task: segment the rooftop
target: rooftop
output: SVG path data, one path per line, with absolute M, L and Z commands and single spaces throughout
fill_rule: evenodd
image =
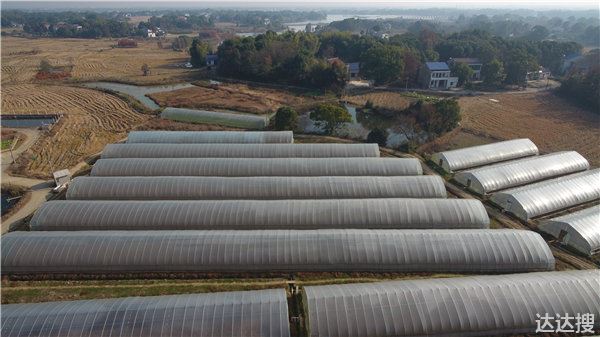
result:
M 427 68 L 432 71 L 448 71 L 450 70 L 448 66 L 445 62 L 427 62 L 425 63 Z

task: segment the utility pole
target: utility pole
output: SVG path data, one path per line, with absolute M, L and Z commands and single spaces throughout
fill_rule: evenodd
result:
M 15 141 L 11 144 L 10 153 L 12 161 L 11 163 L 14 163 L 15 161 L 13 154 L 13 149 L 14 149 L 16 145 L 19 140 L 19 139 L 18 135 L 14 140 Z

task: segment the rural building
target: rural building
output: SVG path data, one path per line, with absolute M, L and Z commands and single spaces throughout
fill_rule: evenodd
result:
M 542 222 L 539 227 L 540 231 L 547 233 L 555 237 L 560 242 L 586 255 L 590 256 L 594 254 L 600 253 L 600 204 L 592 207 L 584 209 L 580 211 L 555 218 Z
M 489 219 L 482 203 L 474 199 L 446 199 L 442 181 L 441 193 L 433 193 L 430 198 L 423 199 L 405 198 L 383 199 L 301 200 L 163 200 L 140 201 L 112 200 L 60 200 L 44 203 L 35 213 L 30 222 L 31 230 L 35 231 L 96 230 L 210 230 L 329 229 L 360 228 L 381 229 L 482 229 L 489 228 Z
M 206 65 L 206 66 L 210 68 L 216 66 L 218 63 L 218 55 L 216 54 L 208 54 L 205 59 Z
M 101 159 L 96 162 L 92 169 L 91 176 L 217 176 L 226 177 L 293 176 L 299 177 L 318 176 L 412 176 L 422 174 L 422 169 L 418 160 L 414 158 L 211 158 L 129 158 Z
M 441 89 L 445 90 L 447 89 L 456 87 L 458 82 L 458 77 L 451 77 L 450 70 L 448 66 L 445 62 L 426 62 L 419 70 L 419 81 L 424 88 L 431 89 Z
M 62 169 L 64 170 L 60 170 L 53 173 L 53 178 L 56 186 L 58 187 L 65 186 L 70 182 L 71 176 L 71 175 L 68 169 Z
M 443 273 L 480 272 L 504 273 L 554 270 L 555 260 L 550 249 L 542 237 L 533 231 L 508 229 L 394 230 L 344 229 L 338 230 L 319 230 L 179 231 L 97 231 L 11 232 L 2 236 L 2 275 L 59 273 L 70 274 L 92 273 L 107 274 L 129 272 L 161 273 L 182 272 L 364 272 L 430 272 Z
M 454 150 L 435 153 L 431 156 L 431 160 L 437 165 L 442 168 L 447 172 L 452 172 L 469 168 L 486 165 L 498 162 L 535 155 L 539 153 L 536 145 L 530 139 L 515 139 L 513 140 L 499 142 L 483 145 L 470 147 Z
M 548 180 L 529 185 L 492 194 L 490 200 L 499 206 L 504 210 L 513 214 L 521 219 L 526 220 L 539 216 L 565 209 L 588 202 L 600 199 L 600 169 L 595 169 Z
M 564 313 L 583 312 L 598 316 L 600 312 L 600 270 L 594 270 L 554 272 L 462 277 L 329 285 L 304 287 L 304 300 L 308 313 L 308 319 L 305 323 L 311 336 L 341 336 L 348 337 L 379 336 L 474 336 L 519 335 L 535 333 L 537 313 Z
M 546 179 L 586 170 L 589 168 L 589 163 L 585 158 L 575 151 L 566 151 L 539 156 L 528 157 L 523 159 L 519 159 L 456 173 L 454 179 L 459 183 L 475 193 L 482 195 L 495 191 L 527 184 Z
M 360 79 L 360 63 L 358 62 L 353 62 L 347 64 L 348 75 L 350 80 L 356 80 Z
M 118 42 L 117 46 L 120 48 L 134 48 L 138 46 L 137 42 L 135 40 L 131 39 L 120 39 Z
M 179 144 L 184 143 L 236 143 L 240 144 L 271 143 L 293 143 L 293 131 L 133 131 L 128 134 L 127 143 L 175 143 Z
M 456 64 L 462 63 L 467 65 L 473 70 L 473 74 L 470 80 L 474 81 L 478 81 L 481 80 L 481 71 L 483 64 L 478 58 L 451 58 L 448 62 L 449 65 L 452 66 Z
M 540 66 L 538 70 L 534 71 L 527 72 L 526 76 L 526 80 L 530 81 L 535 80 L 542 80 L 550 78 L 551 74 L 550 70 L 544 67 Z
M 2 333 L 3 337 L 28 336 L 60 337 L 69 336 L 118 336 L 126 333 L 131 336 L 185 336 L 201 336 L 222 337 L 241 336 L 290 337 L 287 296 L 284 288 L 264 290 L 159 296 L 133 297 L 56 302 L 16 304 L 2 305 Z M 160 322 L 149 317 L 161 317 Z
M 280 176 L 268 177 L 179 177 L 169 176 L 143 177 L 138 175 L 129 177 L 77 177 L 67 191 L 67 200 L 225 200 L 241 200 L 245 199 L 264 200 L 293 199 L 350 199 L 373 198 L 430 198 L 438 196 L 431 178 L 427 177 L 408 177 L 396 176 L 392 177 L 356 176 L 284 177 Z
M 102 159 L 113 158 L 229 158 L 233 159 L 238 158 L 313 158 L 362 157 L 379 157 L 379 147 L 376 143 L 360 144 L 322 143 L 318 144 L 154 144 L 132 143 L 125 143 L 121 144 L 107 144 L 102 153 Z

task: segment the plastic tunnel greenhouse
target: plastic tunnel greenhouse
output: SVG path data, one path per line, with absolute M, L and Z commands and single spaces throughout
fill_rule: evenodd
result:
M 133 131 L 128 134 L 127 143 L 172 143 L 176 144 L 195 143 L 235 143 L 239 144 L 254 143 L 293 143 L 293 131 Z
M 134 297 L 39 303 L 15 304 L 2 305 L 2 323 L 0 334 L 4 337 L 54 337 L 81 336 L 96 337 L 129 336 L 158 337 L 168 336 L 177 337 L 290 337 L 286 292 L 282 289 L 265 290 L 142 297 Z
M 547 233 L 558 239 L 561 243 L 565 244 L 586 255 L 592 255 L 600 252 L 600 205 L 596 205 L 573 213 L 551 219 L 543 222 L 539 227 L 540 231 Z
M 226 200 L 188 201 L 55 201 L 47 202 L 38 209 L 30 222 L 31 229 L 41 231 L 106 230 L 192 230 L 307 229 L 341 229 L 346 228 L 369 229 L 442 229 L 463 228 L 483 229 L 489 227 L 489 218 L 482 203 L 474 199 L 343 199 L 339 200 Z
M 423 174 L 420 162 L 416 159 L 402 158 L 124 158 L 120 159 L 100 159 L 94 165 L 91 172 L 91 176 L 227 176 L 231 177 L 264 176 L 394 176 L 417 175 Z
M 338 158 L 361 157 L 380 157 L 378 144 L 157 144 L 128 143 L 124 144 L 107 144 L 102 153 L 102 158 L 228 158 Z
M 184 199 L 197 200 L 257 199 L 264 200 L 291 199 L 350 199 L 373 198 L 438 198 L 445 197 L 446 193 L 443 181 L 437 176 L 404 177 L 400 176 L 390 177 L 340 177 L 334 177 L 76 177 L 67 191 L 67 200 L 180 200 Z
M 535 333 L 537 314 L 562 315 L 589 314 L 600 317 L 600 270 L 587 270 L 582 271 L 571 271 L 432 279 L 393 281 L 373 283 L 315 286 L 305 287 L 305 305 L 308 311 L 308 327 L 310 337 L 369 337 L 392 336 L 490 336 Z M 600 322 L 596 319 L 592 324 L 597 332 Z
M 465 169 L 494 163 L 538 154 L 538 148 L 530 139 L 515 139 L 506 141 L 454 150 L 436 153 L 432 155 L 431 160 L 448 172 L 452 172 Z
M 275 230 L 253 231 L 144 231 L 12 232 L 2 236 L 2 274 L 80 274 L 210 272 L 371 272 L 447 272 L 500 273 L 553 270 L 555 261 L 550 249 L 539 234 L 526 230 L 469 230 L 461 229 L 439 230 L 349 230 Z

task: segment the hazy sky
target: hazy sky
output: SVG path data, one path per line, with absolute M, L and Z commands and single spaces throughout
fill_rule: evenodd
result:
M 193 7 L 203 6 L 208 7 L 233 6 L 238 5 L 242 7 L 262 7 L 270 3 L 271 8 L 294 7 L 309 7 L 322 8 L 333 7 L 396 8 L 426 8 L 439 7 L 462 8 L 521 8 L 554 9 L 562 8 L 567 9 L 599 9 L 600 4 L 599 0 L 530 0 L 526 1 L 520 0 L 489 1 L 475 0 L 454 0 L 420 1 L 393 0 L 381 1 L 357 0 L 270 0 L 249 1 L 239 0 L 180 0 L 173 2 L 161 0 L 114 0 L 92 1 L 70 0 L 55 1 L 49 0 L 38 0 L 33 2 L 22 0 L 13 0 L 9 1 L 1 0 L 2 4 L 12 7 L 27 3 L 27 7 L 55 7 L 67 1 L 72 2 L 79 2 L 79 7 L 85 4 L 91 7 L 100 2 L 110 2 L 121 7 L 126 4 L 133 4 L 137 6 L 141 3 L 150 3 L 167 7 L 171 3 L 176 7 L 180 7 L 185 4 L 193 5 Z

